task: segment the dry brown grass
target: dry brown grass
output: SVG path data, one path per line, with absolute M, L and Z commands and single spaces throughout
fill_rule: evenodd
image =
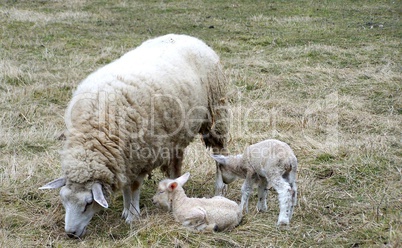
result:
M 397 247 L 402 245 L 402 124 L 402 72 L 400 3 L 396 1 L 269 1 L 238 2 L 218 1 L 207 2 L 159 1 L 6 1 L 0 5 L 0 247 L 140 247 L 290 247 Z M 63 113 L 75 86 L 92 71 L 117 58 L 146 39 L 168 33 L 185 33 L 203 39 L 220 54 L 229 81 L 232 116 L 230 151 L 237 154 L 247 145 L 268 138 L 277 138 L 289 143 L 297 155 L 300 165 L 298 181 L 299 189 L 299 202 L 289 229 L 279 230 L 275 227 L 278 214 L 278 204 L 275 191 L 269 195 L 269 213 L 256 213 L 256 196 L 251 198 L 250 206 L 252 210 L 244 219 L 239 227 L 228 233 L 190 233 L 174 221 L 171 215 L 155 208 L 150 200 L 162 175 L 157 171 L 152 179 L 146 180 L 141 197 L 142 219 L 130 226 L 121 221 L 122 197 L 119 193 L 112 199 L 111 208 L 95 216 L 88 227 L 88 235 L 81 240 L 69 240 L 64 233 L 64 211 L 56 191 L 38 191 L 38 187 L 61 174 L 58 153 L 62 141 L 57 139 L 63 128 Z M 200 140 L 196 139 L 186 151 L 185 169 L 193 174 L 186 187 L 187 194 L 193 196 L 213 196 L 215 168 Z M 240 202 L 241 180 L 229 186 L 228 197 Z

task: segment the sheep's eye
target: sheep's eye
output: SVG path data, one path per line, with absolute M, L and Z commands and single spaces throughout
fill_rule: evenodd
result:
M 160 191 L 159 194 L 163 194 L 164 192 L 165 191 Z

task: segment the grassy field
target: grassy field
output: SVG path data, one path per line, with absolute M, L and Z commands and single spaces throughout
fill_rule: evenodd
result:
M 161 1 L 50 0 L 32 1 L 1 0 L 0 5 L 0 247 L 282 247 L 402 247 L 402 19 L 402 3 L 394 0 L 254 1 Z M 170 214 L 158 209 L 150 202 L 158 181 L 164 178 L 158 169 L 143 187 L 141 197 L 142 219 L 128 226 L 120 218 L 123 203 L 121 193 L 114 194 L 110 208 L 93 217 L 83 240 L 68 239 L 64 232 L 64 212 L 57 191 L 41 191 L 37 188 L 61 174 L 58 152 L 63 142 L 58 138 L 64 127 L 63 114 L 74 89 L 90 72 L 112 61 L 147 39 L 167 33 L 181 33 L 195 36 L 205 41 L 220 55 L 230 84 L 229 93 L 232 115 L 231 136 L 229 148 L 232 153 L 241 152 L 244 147 L 267 138 L 277 138 L 290 144 L 299 160 L 298 195 L 299 201 L 289 229 L 275 228 L 279 210 L 276 192 L 270 193 L 268 213 L 256 213 L 256 195 L 251 197 L 250 212 L 235 230 L 225 233 L 191 233 L 175 222 Z M 188 196 L 213 196 L 215 166 L 198 138 L 186 150 L 184 171 L 190 171 L 192 176 L 185 188 Z M 230 185 L 227 197 L 240 203 L 240 180 Z

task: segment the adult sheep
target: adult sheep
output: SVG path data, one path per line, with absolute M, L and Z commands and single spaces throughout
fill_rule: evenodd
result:
M 95 212 L 108 206 L 108 199 L 113 191 L 123 190 L 124 208 L 122 216 L 129 223 L 140 214 L 139 204 L 140 187 L 145 176 L 158 166 L 172 179 L 180 176 L 184 150 L 197 134 L 201 134 L 206 145 L 218 153 L 225 148 L 228 129 L 228 113 L 226 99 L 226 81 L 220 66 L 218 55 L 202 41 L 191 36 L 168 34 L 145 42 L 120 58 L 89 75 L 76 89 L 66 111 L 65 120 L 67 128 L 65 144 L 61 152 L 62 176 L 39 189 L 61 188 L 60 194 L 63 205 L 66 211 L 65 220 L 65 230 L 69 237 L 81 237 Z M 218 173 L 217 182 L 223 182 Z

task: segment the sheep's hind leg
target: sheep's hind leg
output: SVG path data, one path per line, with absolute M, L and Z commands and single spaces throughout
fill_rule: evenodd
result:
M 289 183 L 285 181 L 282 177 L 279 176 L 279 177 L 273 180 L 273 186 L 277 192 L 279 200 L 280 212 L 277 224 L 278 226 L 283 225 L 287 225 L 289 224 L 292 205 L 292 198 L 291 194 L 292 190 Z
M 292 218 L 294 207 L 296 206 L 297 202 L 297 191 L 296 176 L 296 172 L 295 170 L 291 170 L 287 177 L 282 177 L 284 178 L 286 182 L 288 182 L 291 188 L 291 205 L 290 209 L 289 220 Z
M 290 214 L 289 219 L 291 219 L 293 214 L 294 207 L 296 206 L 297 202 L 297 187 L 296 182 L 292 182 L 294 183 L 290 183 L 291 187 L 292 204 L 291 205 Z

